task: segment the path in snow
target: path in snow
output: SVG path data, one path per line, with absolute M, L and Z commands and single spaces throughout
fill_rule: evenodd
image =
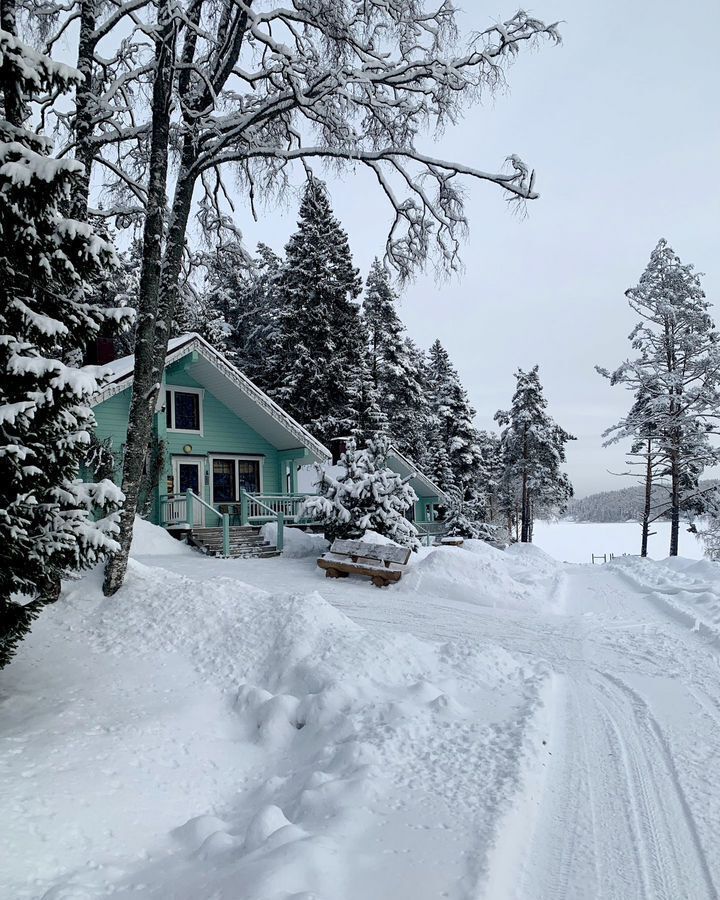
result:
M 546 716 L 547 732 L 526 760 L 525 786 L 513 810 L 506 814 L 495 848 L 491 851 L 484 897 L 496 900 L 713 900 L 720 890 L 720 854 L 714 851 L 720 829 L 720 658 L 717 641 L 684 625 L 658 597 L 630 581 L 621 562 L 604 566 L 564 566 L 554 582 L 554 594 L 543 607 L 556 613 L 495 608 L 438 596 L 418 598 L 399 591 L 378 592 L 355 583 L 322 581 L 317 585 L 327 599 L 365 627 L 406 631 L 431 641 L 472 637 L 493 641 L 521 658 L 546 660 L 554 675 Z M 427 847 L 428 860 L 417 858 L 418 842 L 404 867 L 396 857 L 391 872 L 375 857 L 380 884 L 399 886 L 408 872 L 432 859 L 432 847 Z M 292 587 L 305 563 L 286 564 L 281 573 Z M 467 896 L 477 897 L 482 871 L 473 890 L 468 884 Z M 433 889 L 422 897 L 439 896 Z M 442 842 L 434 848 L 442 855 Z
M 541 630 L 536 637 L 555 673 L 554 716 L 543 773 L 530 773 L 522 808 L 526 816 L 535 811 L 527 841 L 517 841 L 511 831 L 504 833 L 486 896 L 536 900 L 568 900 L 581 897 L 626 900 L 709 900 L 717 898 L 720 872 L 715 851 L 720 817 L 717 764 L 720 757 L 720 690 L 717 648 L 695 633 L 677 626 L 610 568 L 569 567 L 564 587 L 566 616 L 556 629 Z M 522 650 L 527 637 L 509 632 L 508 646 L 518 641 Z M 507 866 L 514 853 L 521 874 Z

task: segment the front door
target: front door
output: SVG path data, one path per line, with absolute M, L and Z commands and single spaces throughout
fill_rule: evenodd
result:
M 204 461 L 200 459 L 190 459 L 183 457 L 174 457 L 173 462 L 173 469 L 175 489 L 175 493 L 184 494 L 189 490 L 201 497 L 203 496 L 204 478 Z M 204 524 L 204 507 L 196 501 L 193 505 L 193 520 L 192 525 Z

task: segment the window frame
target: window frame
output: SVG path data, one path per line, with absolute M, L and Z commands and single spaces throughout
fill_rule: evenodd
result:
M 258 491 L 261 495 L 264 491 L 264 455 L 256 454 L 241 454 L 225 453 L 220 452 L 208 454 L 208 466 L 210 489 L 210 501 L 213 506 L 219 504 L 236 503 L 240 503 L 240 484 L 238 466 L 238 462 L 243 461 L 248 461 L 257 463 L 259 472 L 259 484 Z M 216 501 L 214 495 L 213 464 L 216 459 L 219 460 L 229 460 L 233 462 L 234 466 L 235 485 L 236 499 L 229 501 Z
M 170 393 L 170 408 L 169 406 L 171 426 L 166 424 L 167 432 L 191 434 L 204 436 L 204 389 L 191 387 L 166 385 L 166 404 L 167 402 L 167 394 Z M 175 427 L 175 396 L 177 393 L 198 395 L 199 429 L 195 429 L 179 428 Z M 167 409 L 166 411 L 166 423 L 167 421 Z

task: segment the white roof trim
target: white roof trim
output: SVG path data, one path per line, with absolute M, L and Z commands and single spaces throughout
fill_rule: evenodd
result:
M 214 366 L 232 383 L 298 440 L 304 446 L 320 459 L 330 459 L 332 453 L 241 372 L 225 359 L 225 357 L 198 334 L 191 333 L 169 341 L 169 350 L 165 362 L 165 368 L 194 351 Z M 123 366 L 118 374 L 111 377 L 108 384 L 92 398 L 91 405 L 95 406 L 128 388 L 133 382 L 133 371 L 122 371 L 128 367 Z M 113 367 L 111 362 L 107 368 Z
M 449 503 L 451 499 L 448 494 L 444 491 L 419 469 L 417 465 L 411 460 L 398 451 L 396 447 L 390 446 L 388 452 L 388 456 L 394 456 L 413 472 L 413 476 L 425 484 L 430 490 L 430 494 L 444 500 Z

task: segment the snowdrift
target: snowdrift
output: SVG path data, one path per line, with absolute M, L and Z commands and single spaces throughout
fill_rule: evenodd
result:
M 671 558 L 659 563 L 638 557 L 624 557 L 613 561 L 610 565 L 646 592 L 650 599 L 662 606 L 678 619 L 720 642 L 720 564 L 706 560 L 697 560 L 678 558 Z
M 504 799 L 513 792 L 527 726 L 538 706 L 545 666 L 518 661 L 496 645 L 470 637 L 430 643 L 384 626 L 370 629 L 353 620 L 308 587 L 318 582 L 313 564 L 280 559 L 267 566 L 297 566 L 298 593 L 264 590 L 233 577 L 190 578 L 158 567 L 152 556 L 192 552 L 146 523 L 139 524 L 127 584 L 113 599 L 102 598 L 100 571 L 69 585 L 62 600 L 47 611 L 8 672 L 5 734 L 20 750 L 7 767 L 6 810 L 0 836 L 10 868 L 9 895 L 18 900 L 77 900 L 105 895 L 182 900 L 231 895 L 239 900 L 355 897 L 350 884 L 369 846 L 374 854 L 378 842 L 397 847 L 390 860 L 413 897 L 429 874 L 401 852 L 409 829 L 426 820 L 453 822 L 434 839 L 449 842 L 445 856 L 452 859 L 459 829 L 472 830 L 464 839 L 489 848 Z M 481 576 L 487 603 L 492 590 L 513 591 L 518 603 L 529 602 L 529 586 L 502 574 L 502 553 L 479 546 L 469 551 L 435 550 L 414 566 L 419 576 L 438 585 L 454 571 L 459 595 Z M 380 896 L 387 882 L 379 878 L 364 873 L 365 896 Z M 295 548 L 302 557 L 314 542 L 298 535 Z M 365 594 L 382 606 L 387 595 L 372 588 Z M 390 814 L 407 823 L 387 832 Z M 242 575 L 243 567 L 230 560 L 224 570 Z M 436 872 L 442 884 L 455 876 Z M 458 856 L 458 878 L 466 875 Z
M 467 540 L 461 548 L 443 547 L 432 550 L 419 560 L 400 583 L 400 589 L 409 593 L 426 593 L 460 602 L 489 607 L 541 611 L 560 566 L 542 551 L 532 547 L 512 548 L 508 551 L 499 550 L 480 540 Z

